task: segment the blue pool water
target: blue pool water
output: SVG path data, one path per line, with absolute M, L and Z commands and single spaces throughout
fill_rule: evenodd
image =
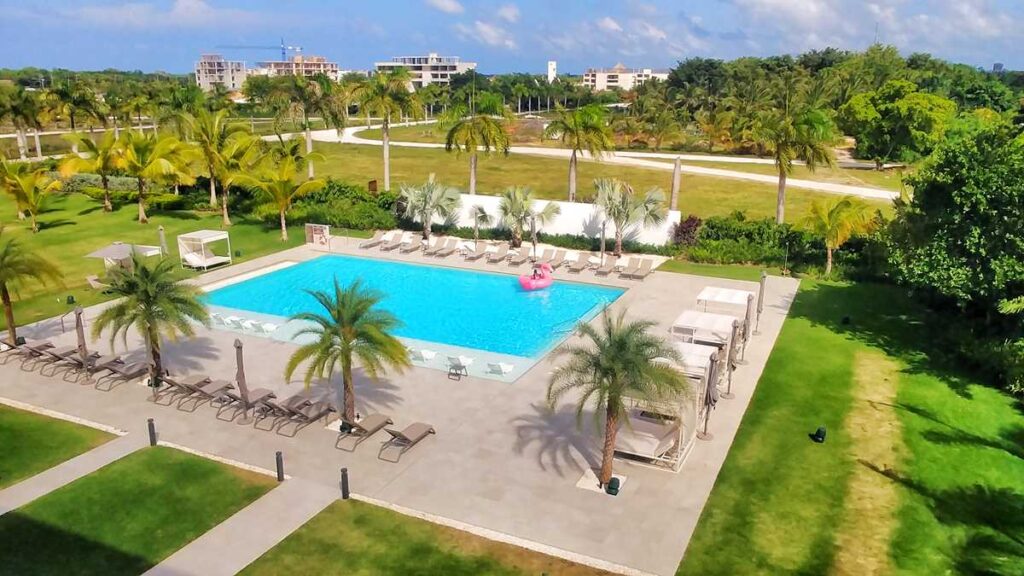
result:
M 515 275 L 477 272 L 423 265 L 416 265 L 345 256 L 323 256 L 315 259 L 210 292 L 205 298 L 212 305 L 284 317 L 301 312 L 317 311 L 319 305 L 303 290 L 330 290 L 335 276 L 344 285 L 358 278 L 367 286 L 386 294 L 381 306 L 396 315 L 405 324 L 395 332 L 397 336 L 524 357 L 537 357 L 562 340 L 579 320 L 591 317 L 620 296 L 625 290 L 563 281 L 559 277 L 550 288 L 533 292 L 523 291 Z

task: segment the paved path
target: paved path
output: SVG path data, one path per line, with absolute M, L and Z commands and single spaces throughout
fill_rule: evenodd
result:
M 76 457 L 0 491 L 0 515 L 7 513 L 76 480 L 147 445 L 147 438 L 142 434 L 130 434 L 115 439 Z
M 338 498 L 339 490 L 299 479 L 291 479 L 193 541 L 144 574 L 148 576 L 230 576 L 239 572 Z

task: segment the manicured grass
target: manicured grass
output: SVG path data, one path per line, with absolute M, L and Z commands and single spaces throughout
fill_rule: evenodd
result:
M 271 478 L 244 471 L 169 448 L 155 447 L 134 453 L 0 518 L 0 575 L 60 575 L 67 574 L 107 576 L 140 574 L 272 489 L 276 482 Z
M 685 176 L 678 208 L 685 214 L 695 214 L 701 217 L 725 215 L 738 210 L 746 212 L 749 218 L 774 216 L 776 191 L 774 186 L 728 179 L 696 176 Z M 481 157 L 478 168 L 478 192 L 485 194 L 496 194 L 513 184 L 528 186 L 541 198 L 567 200 L 568 161 L 519 155 Z M 392 188 L 397 192 L 401 183 L 420 184 L 433 172 L 439 181 L 464 190 L 468 185 L 468 158 L 436 149 L 423 149 L 393 146 L 391 150 Z M 382 187 L 383 170 L 381 148 L 377 146 L 328 144 L 318 143 L 317 150 L 326 156 L 326 161 L 316 174 L 333 176 L 357 183 L 377 179 Z M 592 182 L 595 178 L 618 177 L 643 190 L 657 186 L 666 191 L 671 188 L 671 172 L 593 162 L 580 162 L 578 174 L 580 199 L 591 199 L 594 194 Z M 812 200 L 830 196 L 822 193 L 793 189 L 787 195 L 787 219 L 795 223 L 805 217 Z M 885 209 L 890 203 L 873 201 L 872 205 Z
M 240 573 L 245 576 L 266 576 L 282 574 L 333 574 L 351 576 L 403 576 L 409 574 L 449 576 L 555 574 L 569 576 L 601 574 L 606 573 L 521 548 L 481 538 L 465 532 L 434 524 L 364 503 L 352 500 L 335 502 Z
M 941 319 L 932 318 L 897 287 L 869 285 L 804 281 L 679 570 L 682 575 L 855 573 L 834 564 L 838 550 L 837 533 L 850 531 L 843 525 L 849 479 L 856 473 L 882 474 L 897 492 L 899 505 L 886 511 L 895 526 L 888 548 L 888 561 L 899 573 L 929 575 L 955 573 L 1024 574 L 1024 452 L 1020 449 L 1024 426 L 1020 406 L 1011 398 L 938 364 L 938 352 L 929 348 L 929 326 Z M 895 441 L 902 447 L 894 468 L 875 470 L 871 462 L 858 461 L 846 424 L 855 406 L 860 410 L 893 410 L 901 426 Z M 898 367 L 896 405 L 867 403 L 854 399 L 853 390 L 859 358 L 875 353 Z M 813 444 L 806 435 L 822 424 L 829 428 L 826 444 Z
M 0 473 L 0 490 L 25 479 L 109 441 L 114 435 L 96 429 L 0 405 Z
M 780 275 L 781 271 L 777 268 L 740 265 L 725 265 L 698 263 L 672 259 L 667 261 L 657 269 L 662 271 L 695 275 L 756 282 L 760 280 L 762 270 L 771 275 Z

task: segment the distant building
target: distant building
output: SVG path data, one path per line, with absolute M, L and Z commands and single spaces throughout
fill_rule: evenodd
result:
M 246 66 L 244 61 L 228 61 L 222 55 L 214 54 L 203 54 L 195 65 L 195 76 L 197 85 L 205 92 L 213 90 L 215 86 L 220 85 L 230 91 L 236 91 L 241 90 L 248 73 Z
M 323 74 L 336 81 L 340 79 L 341 73 L 338 63 L 328 61 L 324 56 L 312 56 L 296 55 L 285 61 L 269 61 L 259 62 L 256 69 L 251 73 L 270 76 L 280 76 L 287 75 L 311 77 Z
M 557 77 L 557 61 L 548 61 L 547 66 L 547 82 L 550 84 L 554 82 Z
M 995 63 L 994 62 L 992 71 L 997 74 L 1004 72 L 1005 68 L 1003 63 Z
M 595 91 L 600 91 L 618 88 L 625 90 L 630 90 L 651 79 L 668 80 L 669 70 L 657 70 L 648 68 L 640 69 L 629 69 L 620 63 L 610 69 L 588 69 L 583 76 L 583 85 Z
M 477 65 L 475 62 L 464 62 L 458 57 L 443 57 L 435 53 L 430 53 L 426 56 L 416 56 L 396 57 L 388 61 L 375 63 L 375 71 L 380 72 L 390 71 L 399 68 L 407 68 L 412 75 L 411 88 L 418 89 L 431 84 L 448 84 L 452 75 L 459 74 L 475 69 Z

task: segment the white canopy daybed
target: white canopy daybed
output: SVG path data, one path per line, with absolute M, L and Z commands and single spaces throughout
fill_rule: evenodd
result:
M 177 241 L 182 267 L 206 270 L 212 267 L 232 263 L 230 237 L 227 231 L 205 230 L 201 230 L 194 232 L 177 236 Z M 220 241 L 227 241 L 227 256 L 219 256 L 213 253 L 208 245 Z

